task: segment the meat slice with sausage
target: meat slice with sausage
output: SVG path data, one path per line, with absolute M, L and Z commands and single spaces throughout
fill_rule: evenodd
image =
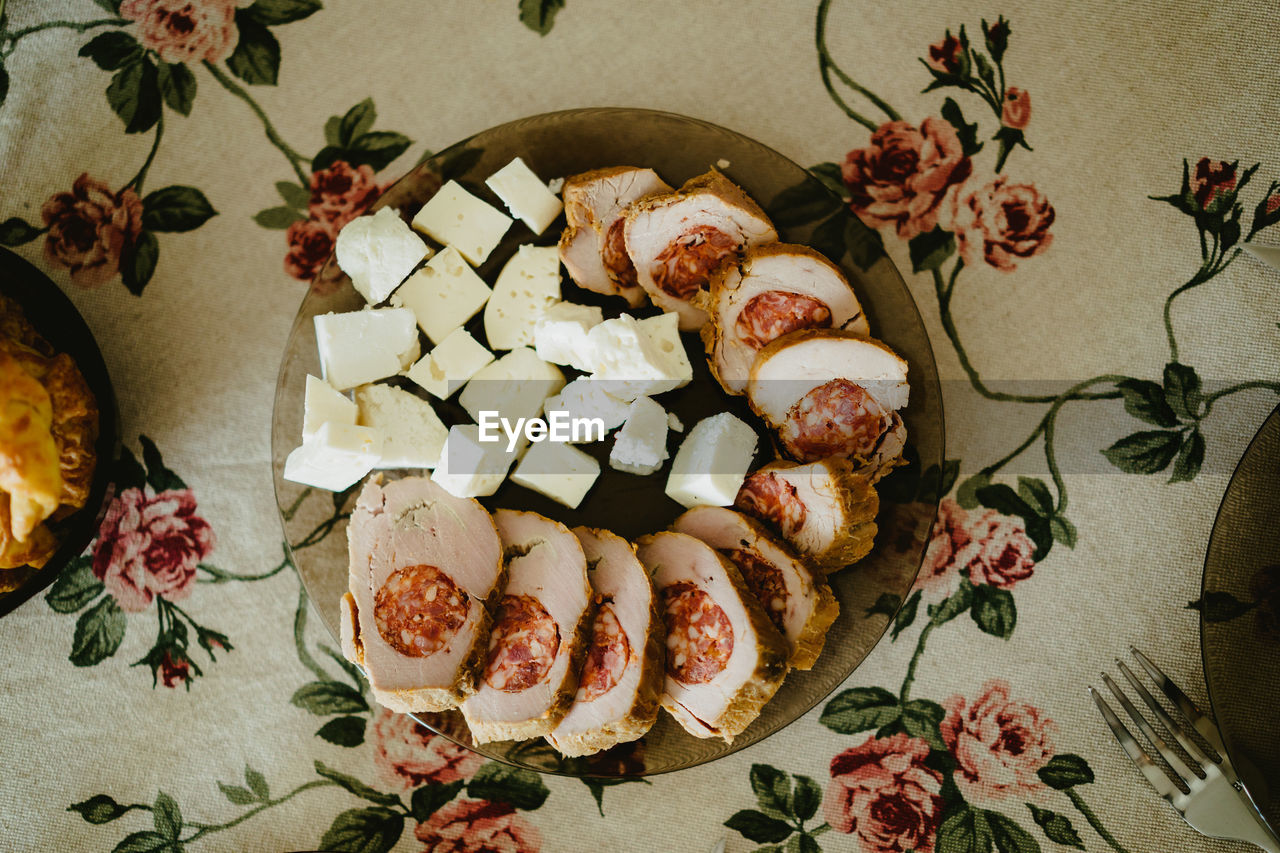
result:
M 777 241 L 777 232 L 759 205 L 718 171 L 714 170 L 686 182 L 678 191 L 649 198 L 633 205 L 626 215 L 625 240 L 639 283 L 656 306 L 667 312 L 679 312 L 681 331 L 699 330 L 707 320 L 707 313 L 692 302 L 695 296 L 706 289 L 713 274 L 723 263 L 735 261 L 745 248 Z
M 592 620 L 585 554 L 576 536 L 563 525 L 535 513 L 501 509 L 493 514 L 507 562 L 508 579 L 499 602 L 477 691 L 460 706 L 476 743 L 534 738 L 549 734 L 566 714 L 577 688 L 578 673 Z
M 491 516 L 477 501 L 454 497 L 427 478 L 409 477 L 383 485 L 373 479 L 361 490 L 348 529 L 349 561 L 349 590 L 340 607 L 344 655 L 365 669 L 375 700 L 392 710 L 402 712 L 439 711 L 455 707 L 472 693 L 487 648 L 493 604 L 504 576 L 501 544 Z
M 794 461 L 813 462 L 832 457 L 849 458 L 857 469 L 868 472 L 874 482 L 901 462 L 906 436 L 905 426 L 898 412 L 908 400 L 907 363 L 885 345 L 848 330 L 806 329 L 788 333 L 767 345 L 756 356 L 746 388 L 751 407 L 775 430 L 783 452 Z
M 636 554 L 651 573 L 666 629 L 665 681 L 661 704 L 687 732 L 701 738 L 719 737 L 728 742 L 745 730 L 780 686 L 787 673 L 788 644 L 749 589 L 736 566 L 712 547 L 688 534 L 666 531 L 640 538 Z
M 634 308 L 642 304 L 647 296 L 638 284 L 635 268 L 626 249 L 624 235 L 624 214 L 633 202 L 651 195 L 671 192 L 671 188 L 652 169 L 624 166 L 594 170 L 567 178 L 562 189 L 567 225 L 559 243 L 560 259 L 572 279 L 582 288 L 608 295 L 620 295 Z
M 607 530 L 579 527 L 573 529 L 583 548 L 596 607 L 592 629 L 572 707 L 547 739 L 564 756 L 588 755 L 641 737 L 655 724 L 663 682 L 665 629 L 649 576 L 630 543 Z
M 786 640 L 790 650 L 788 662 L 793 669 L 809 670 L 816 661 L 824 645 L 827 631 L 838 615 L 839 607 L 832 591 L 822 575 L 816 575 L 794 551 L 756 521 L 728 508 L 712 506 L 699 506 L 685 512 L 673 522 L 672 529 L 698 538 L 724 555 L 738 568 L 748 588 Z
M 746 477 L 734 502 L 737 509 L 761 521 L 770 529 L 778 533 L 799 552 L 826 573 L 842 569 L 870 553 L 877 530 L 875 521 L 879 508 L 878 495 L 866 473 L 856 471 L 848 459 L 831 458 L 807 464 L 779 461 L 764 466 Z
M 842 272 L 823 255 L 805 246 L 777 243 L 746 249 L 739 264 L 724 264 L 712 278 L 709 291 L 701 301 L 710 318 L 701 332 L 711 370 L 726 391 L 737 396 L 745 391 L 754 359 L 762 348 L 788 332 L 806 328 L 845 329 L 863 336 L 870 335 L 867 320 L 854 291 Z

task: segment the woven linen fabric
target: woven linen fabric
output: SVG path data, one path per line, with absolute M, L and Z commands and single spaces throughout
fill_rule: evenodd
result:
M 1280 392 L 1280 274 L 1238 251 L 1241 239 L 1280 244 L 1280 159 L 1272 120 L 1280 111 L 1274 44 L 1280 13 L 1274 3 L 942 3 L 500 0 L 467 3 L 330 0 L 8 0 L 0 21 L 0 239 L 51 275 L 94 328 L 118 392 L 127 453 L 114 506 L 94 547 L 57 586 L 0 620 L 0 847 L 9 850 L 353 850 L 510 851 L 778 849 L 809 851 L 1237 850 L 1194 833 L 1154 794 L 1115 745 L 1084 690 L 1132 642 L 1205 705 L 1197 610 L 1206 544 L 1230 473 Z M 945 388 L 947 447 L 942 512 L 911 612 L 828 701 L 760 745 L 696 769 L 611 787 L 505 771 L 376 707 L 337 660 L 284 555 L 271 480 L 269 437 L 275 376 L 295 311 L 338 229 L 425 154 L 509 119 L 578 106 L 633 106 L 680 112 L 737 130 L 814 169 L 845 201 L 831 217 L 860 216 L 904 275 L 928 328 Z

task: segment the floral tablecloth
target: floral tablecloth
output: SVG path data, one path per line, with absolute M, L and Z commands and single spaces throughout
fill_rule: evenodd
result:
M 12 850 L 408 850 L 453 851 L 712 850 L 867 851 L 1238 850 L 1194 834 L 1149 790 L 1111 740 L 1083 690 L 1130 642 L 1146 650 L 1204 703 L 1197 613 L 1205 545 L 1230 471 L 1280 393 L 1280 276 L 1240 251 L 1241 241 L 1280 242 L 1280 156 L 1270 118 L 1280 113 L 1274 42 L 1280 15 L 1274 3 L 1046 3 L 674 2 L 321 0 L 8 0 L 0 29 L 0 239 L 49 272 L 94 327 L 118 389 L 126 444 L 116 497 L 95 544 L 53 587 L 0 622 L 0 847 Z M 905 275 L 932 335 L 947 403 L 947 465 L 899 486 L 946 495 L 918 586 L 871 657 L 827 702 L 773 738 L 714 764 L 641 783 L 605 786 L 511 770 L 464 751 L 375 706 L 314 616 L 280 541 L 267 447 L 274 378 L 292 315 L 339 229 L 422 156 L 481 129 L 527 114 L 586 105 L 643 106 L 685 113 L 745 132 L 811 168 L 833 192 L 809 202 L 825 251 L 864 266 L 887 251 Z M 1274 620 L 1277 601 L 1259 598 L 1223 615 Z M 851 213 L 876 230 L 843 228 Z

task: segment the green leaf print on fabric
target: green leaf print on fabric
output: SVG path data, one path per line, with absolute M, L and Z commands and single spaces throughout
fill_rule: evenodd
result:
M 162 98 L 159 87 L 157 67 L 150 59 L 142 58 L 124 65 L 114 75 L 106 91 L 108 103 L 125 125 L 125 132 L 130 134 L 144 132 L 151 129 L 159 121 L 162 108 Z
M 235 76 L 252 85 L 276 85 L 281 61 L 281 51 L 279 43 L 268 27 L 257 19 L 249 8 L 236 11 L 235 17 L 239 35 L 239 40 L 233 53 L 227 59 L 227 66 Z
M 378 791 L 350 775 L 338 771 L 329 767 L 319 760 L 315 760 L 314 766 L 317 774 L 336 783 L 358 797 L 383 806 L 391 806 L 400 804 L 400 797 Z
M 290 699 L 291 703 L 318 716 L 337 714 L 350 714 L 368 710 L 369 706 L 360 692 L 345 684 L 335 681 L 320 682 L 316 681 L 304 685 L 297 690 Z
M 1067 817 L 1047 809 L 1042 808 L 1031 803 L 1026 803 L 1037 826 L 1041 828 L 1047 838 L 1055 843 L 1076 848 L 1082 850 L 1086 849 L 1082 840 Z
M 464 783 L 460 780 L 449 783 L 429 783 L 421 786 L 414 790 L 411 799 L 411 809 L 414 819 L 419 822 L 425 822 L 437 811 L 443 806 L 455 799 L 462 789 Z
M 345 811 L 338 815 L 329 829 L 322 837 L 320 843 L 323 849 L 348 853 L 385 853 L 395 846 L 403 832 L 404 816 L 387 808 L 362 808 Z
M 881 687 L 858 687 L 841 692 L 825 706 L 820 718 L 822 724 L 833 731 L 842 734 L 851 734 L 888 725 L 896 720 L 901 712 L 898 698 Z
M 45 596 L 45 600 L 54 611 L 61 613 L 72 613 L 77 612 L 103 592 L 104 587 L 101 581 L 93 574 L 90 560 L 86 555 L 75 559 L 64 569 Z
M 128 620 L 113 597 L 104 597 L 92 608 L 84 613 L 77 621 L 69 660 L 77 667 L 93 666 L 116 653 L 124 637 Z
M 322 8 L 321 0 L 256 0 L 247 8 L 247 14 L 263 25 L 280 25 L 294 22 L 307 18 Z
M 526 27 L 542 36 L 549 34 L 553 28 L 556 15 L 565 6 L 566 0 L 518 0 L 519 6 L 519 19 Z
M 491 762 L 482 766 L 466 785 L 468 795 L 476 799 L 506 803 L 518 809 L 531 810 L 540 808 L 550 793 L 540 775 L 532 771 Z
M 11 217 L 0 224 L 0 245 L 11 246 L 18 246 L 29 242 L 44 233 L 42 229 L 37 228 L 19 217 Z

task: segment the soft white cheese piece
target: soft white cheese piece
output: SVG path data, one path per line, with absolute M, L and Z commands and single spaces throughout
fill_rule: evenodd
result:
M 701 505 L 728 506 L 733 503 L 749 469 L 756 450 L 757 436 L 750 426 L 729 413 L 721 413 L 699 421 L 683 441 L 674 459 L 665 489 L 667 495 L 686 507 Z
M 382 450 L 376 468 L 433 468 L 438 461 L 448 430 L 436 414 L 430 403 L 410 393 L 389 385 L 363 385 L 355 389 L 355 401 L 358 408 L 358 423 L 372 428 L 382 435 Z
M 601 307 L 584 305 L 568 302 L 559 302 L 548 307 L 536 322 L 534 332 L 534 344 L 539 357 L 551 363 L 571 366 L 588 373 L 593 369 L 588 338 L 589 331 L 603 321 L 603 313 Z
M 377 430 L 362 426 L 329 422 L 322 425 L 311 438 L 290 453 L 286 460 L 283 475 L 286 480 L 336 492 L 340 492 L 352 486 L 371 471 L 378 462 L 382 449 L 382 436 Z
M 621 399 L 632 400 L 638 397 L 659 394 L 681 386 L 687 382 L 679 365 L 634 317 L 626 314 L 605 321 L 590 330 L 587 343 L 594 379 L 603 383 L 610 394 Z
M 538 416 L 547 397 L 558 393 L 565 383 L 564 375 L 557 367 L 540 359 L 532 349 L 521 346 L 477 372 L 462 391 L 459 401 L 472 418 L 479 422 L 481 411 L 495 411 L 512 422 L 513 428 L 517 418 L 529 418 Z
M 668 414 L 668 421 L 669 429 L 680 434 L 684 431 L 684 425 L 673 411 Z
M 448 247 L 430 260 L 424 267 L 411 275 L 391 297 L 391 305 L 412 310 L 418 324 L 433 343 L 439 343 L 456 329 L 460 328 L 484 306 L 491 294 L 490 289 L 465 261 L 456 249 Z
M 351 279 L 357 291 L 372 305 L 384 301 L 421 261 L 434 252 L 400 217 L 394 209 L 385 206 L 370 216 L 361 216 L 351 221 L 340 230 L 335 245 L 335 255 L 339 266 Z
M 331 313 L 315 316 L 314 320 L 319 356 L 325 380 L 337 390 L 344 390 L 398 373 L 412 364 L 419 354 L 418 334 L 413 312 L 402 308 L 386 308 L 343 313 Z
M 357 408 L 354 402 L 318 377 L 307 374 L 305 383 L 304 412 L 302 435 L 304 441 L 313 435 L 324 423 L 331 422 L 350 425 L 356 423 Z
M 532 444 L 511 476 L 513 482 L 538 492 L 570 508 L 577 508 L 598 477 L 601 469 L 597 459 L 569 444 L 547 440 Z
M 638 324 L 644 331 L 653 345 L 666 359 L 666 367 L 668 374 L 680 383 L 674 387 L 682 387 L 692 381 L 692 369 L 679 332 L 679 315 L 673 311 L 638 320 Z
M 630 407 L 629 403 L 612 396 L 607 391 L 604 383 L 585 377 L 569 382 L 557 395 L 547 398 L 544 404 L 544 412 L 549 413 L 559 411 L 565 412 L 570 419 L 585 418 L 598 418 L 602 421 L 605 431 L 611 430 L 619 426 L 626 420 Z
M 441 243 L 456 248 L 474 267 L 482 264 L 501 240 L 513 222 L 507 215 L 468 192 L 455 181 L 449 180 L 419 211 L 412 220 L 413 227 Z
M 481 441 L 477 424 L 464 424 L 451 427 L 431 479 L 453 495 L 460 497 L 481 497 L 491 495 L 501 486 L 511 465 L 518 459 L 524 449 L 524 444 L 509 452 L 506 436 L 500 435 L 496 441 Z
M 659 469 L 668 456 L 666 442 L 668 422 L 667 413 L 663 407 L 647 397 L 639 397 L 631 403 L 626 421 L 616 437 L 609 459 L 610 467 L 636 474 L 649 474 Z
M 462 327 L 452 332 L 425 356 L 413 365 L 404 375 L 434 396 L 443 400 L 460 388 L 476 373 L 494 360 L 493 354 L 476 340 Z
M 526 244 L 520 246 L 500 272 L 484 313 L 484 327 L 489 346 L 496 350 L 501 350 L 534 345 L 535 326 L 548 309 L 560 300 L 559 252 L 557 246 L 541 247 Z
M 486 184 L 503 202 L 513 216 L 520 219 L 536 234 L 541 234 L 561 212 L 563 205 L 561 201 L 523 161 L 520 157 L 516 158 L 486 180 Z

